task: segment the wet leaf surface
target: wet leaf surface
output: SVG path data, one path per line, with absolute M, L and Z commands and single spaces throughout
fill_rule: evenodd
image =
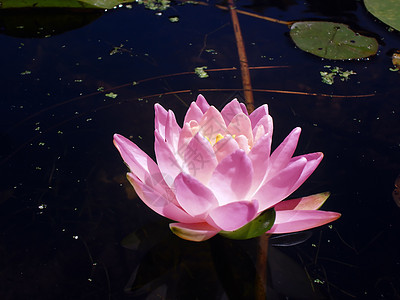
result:
M 302 50 L 327 59 L 337 60 L 358 59 L 375 55 L 378 49 L 378 43 L 374 38 L 363 36 L 353 31 L 345 24 L 329 22 L 309 21 L 302 22 L 296 22 L 291 26 L 290 35 L 296 46 Z
M 365 6 L 369 12 L 381 21 L 395 29 L 400 31 L 400 20 L 399 16 L 400 12 L 400 1 L 396 0 L 364 0 Z
M 74 8 L 100 9 L 110 9 L 121 3 L 126 3 L 132 1 L 122 0 L 71 0 L 67 1 L 63 0 L 20 0 L 16 1 L 12 0 L 5 0 L 1 2 L 1 6 L 0 8 L 4 9 L 21 8 Z

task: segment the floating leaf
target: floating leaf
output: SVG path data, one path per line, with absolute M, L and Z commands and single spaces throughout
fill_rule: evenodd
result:
M 364 0 L 364 4 L 369 12 L 381 21 L 395 29 L 400 31 L 400 17 L 399 19 L 400 11 L 400 0 Z
M 11 0 L 2 0 L 0 8 L 4 9 L 17 8 L 73 8 L 106 9 L 110 9 L 122 3 L 133 2 L 126 0 L 71 0 L 67 1 L 63 0 L 17 0 L 19 1 Z
M 221 231 L 218 233 L 225 237 L 232 239 L 248 239 L 252 238 L 257 237 L 263 234 L 271 228 L 275 221 L 275 211 L 273 208 L 267 210 L 262 213 L 256 218 L 247 224 L 238 229 L 234 231 Z
M 307 21 L 303 22 L 296 22 L 291 26 L 290 35 L 297 46 L 302 50 L 324 58 L 338 60 L 364 58 L 376 54 L 378 47 L 378 43 L 374 38 L 363 36 L 351 30 L 347 25 L 338 23 L 313 21 Z

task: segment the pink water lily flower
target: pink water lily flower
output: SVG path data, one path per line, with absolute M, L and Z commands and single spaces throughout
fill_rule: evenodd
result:
M 185 116 L 182 128 L 178 125 L 174 114 L 171 110 L 167 111 L 159 104 L 155 104 L 155 152 L 157 165 L 150 157 L 131 141 L 118 134 L 114 134 L 114 143 L 130 170 L 127 176 L 138 195 L 146 205 L 159 214 L 175 221 L 169 225 L 175 234 L 187 240 L 198 241 L 207 240 L 222 231 L 233 231 L 245 225 L 267 209 L 274 207 L 276 212 L 275 224 L 267 233 L 284 233 L 304 230 L 328 223 L 338 218 L 341 214 L 317 210 L 328 197 L 324 193 L 299 199 L 282 201 L 298 188 L 311 174 L 323 158 L 323 154 L 319 152 L 292 157 L 298 142 L 301 129 L 296 127 L 271 154 L 271 143 L 273 128 L 273 122 L 266 105 L 262 105 L 249 115 L 244 104 L 234 99 L 220 111 L 209 105 L 203 96 L 199 95 L 196 102 L 192 102 Z

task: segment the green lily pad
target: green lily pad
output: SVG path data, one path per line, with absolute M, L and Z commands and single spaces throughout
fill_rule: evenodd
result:
M 270 229 L 273 225 L 275 220 L 275 210 L 272 208 L 263 212 L 256 218 L 250 222 L 238 229 L 234 231 L 220 231 L 219 234 L 223 236 L 231 239 L 235 239 L 239 240 L 248 239 L 260 236 Z
M 22 8 L 65 8 L 104 9 L 110 9 L 122 3 L 133 2 L 126 0 L 67 0 L 23 0 L 2 0 L 0 7 L 1 9 Z
M 396 0 L 364 0 L 365 6 L 369 12 L 381 21 L 395 29 L 400 31 L 400 17 L 399 19 L 400 11 L 400 1 Z
M 378 47 L 376 39 L 369 37 L 363 36 L 353 31 L 345 24 L 329 22 L 309 21 L 302 22 L 296 22 L 291 26 L 290 35 L 295 44 L 302 50 L 327 59 L 338 60 L 365 58 L 376 54 Z

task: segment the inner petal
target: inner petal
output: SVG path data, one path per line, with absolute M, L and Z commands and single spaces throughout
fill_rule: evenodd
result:
M 220 162 L 226 157 L 235 151 L 239 149 L 238 143 L 236 142 L 234 138 L 229 135 L 226 135 L 226 136 L 219 140 L 213 145 L 213 149 L 215 153 L 216 159 L 217 157 L 218 162 Z
M 233 136 L 233 135 L 240 136 L 238 135 L 243 135 L 248 139 L 248 143 L 251 147 L 253 144 L 253 136 L 251 124 L 249 117 L 243 113 L 239 113 L 233 117 L 230 123 L 227 128 L 227 133 L 228 133 Z
M 199 123 L 199 128 L 200 126 L 199 132 L 211 142 L 217 141 L 216 140 L 216 138 L 219 134 L 224 135 L 226 134 L 226 127 L 225 122 L 222 116 L 218 110 L 215 107 L 211 106 L 203 116 L 200 122 Z

